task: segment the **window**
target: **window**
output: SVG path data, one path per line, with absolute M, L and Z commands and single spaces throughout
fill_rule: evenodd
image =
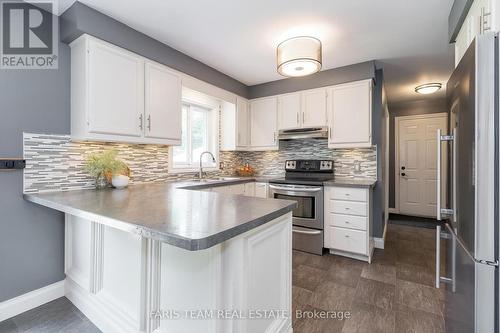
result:
M 218 146 L 217 115 L 218 107 L 198 104 L 193 102 L 183 101 L 182 108 L 182 130 L 181 145 L 172 147 L 171 169 L 175 172 L 191 171 L 198 170 L 200 156 L 203 151 L 210 151 L 218 160 Z M 204 156 L 203 163 L 204 169 L 209 170 L 217 169 L 217 161 L 215 164 L 208 154 Z

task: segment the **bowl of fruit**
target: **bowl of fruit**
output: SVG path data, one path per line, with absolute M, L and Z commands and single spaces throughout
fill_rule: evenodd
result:
M 238 167 L 236 170 L 237 175 L 243 177 L 249 177 L 254 175 L 255 171 L 248 163 L 243 166 Z

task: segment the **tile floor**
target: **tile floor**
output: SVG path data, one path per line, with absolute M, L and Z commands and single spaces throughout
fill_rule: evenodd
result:
M 348 311 L 352 316 L 348 319 L 310 319 L 294 318 L 294 333 L 374 332 L 386 333 L 419 332 L 425 333 L 444 332 L 444 299 L 441 290 L 434 288 L 435 230 L 394 224 L 390 224 L 387 230 L 385 250 L 376 249 L 372 264 L 337 256 L 325 255 L 321 257 L 295 251 L 293 255 L 293 311 Z
M 0 323 L 0 333 L 90 333 L 102 332 L 88 320 L 66 297 L 62 297 L 39 307 L 28 311 Z
M 294 333 L 315 333 L 354 332 L 387 333 L 420 332 L 425 333 L 444 332 L 443 310 L 444 306 L 442 293 L 433 287 L 434 277 L 434 230 L 394 224 L 389 224 L 385 250 L 375 250 L 374 259 L 372 264 L 332 255 L 317 256 L 295 251 L 293 255 L 293 310 L 310 311 L 349 311 L 352 316 L 348 319 L 311 319 L 293 318 Z M 28 332 L 33 333 L 69 333 L 73 332 L 84 333 L 101 332 L 64 297 L 0 323 L 0 333 Z

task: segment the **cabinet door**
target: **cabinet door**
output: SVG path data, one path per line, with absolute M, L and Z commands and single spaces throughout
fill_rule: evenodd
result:
M 326 89 L 321 89 L 317 90 L 308 91 L 304 92 L 302 96 L 302 127 L 310 127 L 327 126 L 327 106 Z
M 251 132 L 251 147 L 259 149 L 277 149 L 277 99 L 275 96 L 270 98 L 265 98 L 251 101 L 250 104 Z
M 231 185 L 229 186 L 231 195 L 232 194 L 239 195 L 244 195 L 245 193 L 245 184 L 234 184 L 236 185 Z
M 130 136 L 142 136 L 143 131 L 144 93 L 144 62 L 142 58 L 134 54 L 112 46 L 93 40 L 89 43 L 88 56 L 88 94 L 87 119 L 89 132 L 96 133 Z
M 164 139 L 171 143 L 180 143 L 181 137 L 181 81 L 179 76 L 162 65 L 150 62 L 146 62 L 145 67 L 145 137 Z
M 237 105 L 236 109 L 237 115 L 236 114 L 237 122 L 237 146 L 243 148 L 249 146 L 249 133 L 248 128 L 249 130 L 248 104 L 248 100 L 238 97 L 237 100 Z
M 268 193 L 267 187 L 267 183 L 255 183 L 255 197 L 266 198 L 267 198 L 267 191 Z
M 294 94 L 289 94 L 283 95 L 278 97 L 279 108 L 278 113 L 279 120 L 278 122 L 280 130 L 287 129 L 300 128 L 301 101 L 301 97 L 299 92 Z
M 332 148 L 371 147 L 371 80 L 358 82 L 339 86 L 331 88 L 329 94 L 330 114 L 330 133 L 329 146 Z
M 245 196 L 249 196 L 251 197 L 255 196 L 255 183 L 253 182 L 249 182 L 251 183 L 246 183 L 244 184 L 245 188 Z

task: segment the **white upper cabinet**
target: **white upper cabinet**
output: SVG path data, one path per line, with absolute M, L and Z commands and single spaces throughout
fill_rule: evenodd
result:
M 372 147 L 371 132 L 372 94 L 372 80 L 366 80 L 335 86 L 329 89 L 328 95 L 329 129 L 329 148 L 345 148 L 368 147 Z
M 266 98 L 256 99 L 250 101 L 250 124 L 251 134 L 250 136 L 251 150 L 278 150 L 277 129 L 277 97 L 268 97 Z
M 500 30 L 500 4 L 498 0 L 474 0 L 455 40 L 455 65 L 456 67 L 475 37 L 486 32 L 496 31 Z
M 288 94 L 282 95 L 278 97 L 279 109 L 279 130 L 287 129 L 300 128 L 301 124 L 302 111 L 301 110 L 301 93 L 294 93 L 292 94 Z
M 172 145 L 180 144 L 181 134 L 181 81 L 180 76 L 166 67 L 148 60 L 138 55 L 108 43 L 87 35 L 83 35 L 71 43 L 71 134 L 73 140 L 107 141 L 137 143 L 168 144 Z
M 311 90 L 278 96 L 279 108 L 279 129 L 282 130 L 292 129 L 308 127 L 316 127 L 327 126 L 327 100 L 326 89 L 314 89 L 316 90 Z
M 249 145 L 249 123 L 248 100 L 237 96 L 236 100 L 236 104 L 225 101 L 221 103 L 222 108 L 221 111 L 221 150 L 225 151 L 246 150 Z
M 248 147 L 250 139 L 249 136 L 249 111 L 248 100 L 241 97 L 237 97 L 236 111 L 237 127 L 237 147 L 242 149 Z
M 105 134 L 135 136 L 141 136 L 142 132 L 140 119 L 143 115 L 144 105 L 144 59 L 134 54 L 91 39 L 88 45 L 88 112 L 87 119 L 89 132 Z
M 181 98 L 182 90 L 180 77 L 164 66 L 152 62 L 146 61 L 145 66 L 145 111 L 144 128 L 145 137 L 170 140 L 179 144 L 181 140 L 181 130 L 182 126 L 181 121 Z
M 302 127 L 314 127 L 327 126 L 327 94 L 326 89 L 319 89 L 315 90 L 306 91 L 302 93 Z

